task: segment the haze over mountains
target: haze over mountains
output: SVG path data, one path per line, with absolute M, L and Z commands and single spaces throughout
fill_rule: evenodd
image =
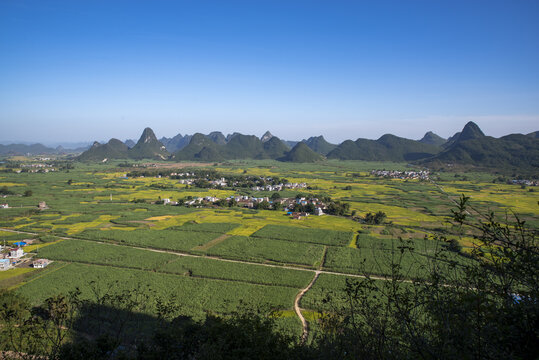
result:
M 106 143 L 96 142 L 76 159 L 83 161 L 102 161 L 106 159 L 149 159 L 179 161 L 183 160 L 213 162 L 234 159 L 271 159 L 294 162 L 314 162 L 327 159 L 378 161 L 415 162 L 426 165 L 461 164 L 485 167 L 510 167 L 533 168 L 539 167 L 539 131 L 528 134 L 512 134 L 497 138 L 486 136 L 474 122 L 468 122 L 463 129 L 446 140 L 429 130 L 420 141 L 408 139 L 390 134 L 386 134 L 375 140 L 360 138 L 353 140 L 347 140 L 339 144 L 332 144 L 326 141 L 322 135 L 298 141 L 287 141 L 279 139 L 268 131 L 260 137 L 238 133 L 225 135 L 218 131 L 207 134 L 197 133 L 190 135 L 178 134 L 171 138 L 163 137 L 159 140 L 150 128 L 145 128 L 138 141 L 112 139 Z M 65 150 L 60 147 L 55 149 L 38 144 L 31 145 L 15 144 L 13 145 L 0 145 L 0 154 L 58 154 Z

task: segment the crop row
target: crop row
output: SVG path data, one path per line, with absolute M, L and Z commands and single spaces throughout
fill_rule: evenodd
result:
M 266 225 L 251 236 L 256 237 L 276 239 L 304 242 L 315 243 L 325 245 L 346 245 L 351 241 L 353 234 L 352 232 L 330 230 L 309 228 L 305 228 L 277 225 Z
M 184 256 L 154 252 L 146 250 L 80 240 L 65 240 L 58 243 L 45 247 L 40 250 L 41 257 L 57 260 L 107 265 L 169 273 L 173 273 L 182 275 L 248 282 L 257 284 L 286 286 L 299 288 L 307 285 L 313 275 L 309 272 L 222 261 L 215 259 Z
M 181 313 L 185 315 L 200 315 L 207 310 L 219 313 L 228 313 L 235 310 L 243 304 L 255 307 L 264 307 L 284 309 L 292 307 L 297 289 L 279 286 L 269 286 L 217 280 L 189 277 L 139 270 L 115 268 L 105 266 L 81 264 L 69 264 L 41 277 L 36 278 L 20 287 L 17 291 L 35 304 L 41 303 L 46 298 L 59 294 L 64 294 L 77 288 L 81 289 L 82 297 L 93 301 L 92 281 L 96 283 L 99 291 L 106 291 L 109 285 L 114 284 L 114 291 L 129 290 L 140 288 L 146 289 L 152 301 L 158 297 L 165 298 L 174 297 L 177 304 L 181 304 Z

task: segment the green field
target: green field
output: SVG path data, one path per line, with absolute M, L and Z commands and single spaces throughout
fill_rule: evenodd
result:
M 313 164 L 294 164 L 263 160 L 201 165 L 223 174 L 286 178 L 291 183 L 307 182 L 308 188 L 282 191 L 281 197 L 310 196 L 320 198 L 327 197 L 350 204 L 349 216 L 310 216 L 301 220 L 293 220 L 282 211 L 238 208 L 168 206 L 152 203 L 162 199 L 183 200 L 198 196 L 227 197 L 233 195 L 272 196 L 273 192 L 230 187 L 221 189 L 189 187 L 166 177 L 137 177 L 125 179 L 124 174 L 132 169 L 120 168 L 117 161 L 105 164 L 76 164 L 73 170 L 51 173 L 0 173 L 0 186 L 6 186 L 14 193 L 1 200 L 9 204 L 10 209 L 0 209 L 0 228 L 23 232 L 19 233 L 0 231 L 0 244 L 10 244 L 19 240 L 34 239 L 36 243 L 27 249 L 36 257 L 54 260 L 46 269 L 19 268 L 0 273 L 0 286 L 13 289 L 37 304 L 50 296 L 80 288 L 84 296 L 91 299 L 93 285 L 105 289 L 112 284 L 122 289 L 150 287 L 153 300 L 173 295 L 181 305 L 181 314 L 200 317 L 207 313 L 228 314 L 244 304 L 276 310 L 280 329 L 300 335 L 302 326 L 293 310 L 294 297 L 313 279 L 315 269 L 323 272 L 301 301 L 306 317 L 315 325 L 315 314 L 342 303 L 346 275 L 369 275 L 392 277 L 392 263 L 398 262 L 403 276 L 408 279 L 424 277 L 436 252 L 446 248 L 447 243 L 434 239 L 437 233 L 460 244 L 460 251 L 443 251 L 448 263 L 461 264 L 472 260 L 467 256 L 474 245 L 473 232 L 462 233 L 448 222 L 460 194 L 470 195 L 472 208 L 470 216 L 490 212 L 503 216 L 508 212 L 515 212 L 531 226 L 539 226 L 539 193 L 517 186 L 493 182 L 496 175 L 470 172 L 463 175 L 445 172 L 433 174 L 434 181 L 425 181 L 379 178 L 369 175 L 372 169 L 408 169 L 406 164 L 347 161 L 329 161 Z M 388 215 L 384 224 L 370 225 L 360 221 L 366 213 L 379 211 Z M 330 292 L 335 300 L 333 305 L 322 301 Z M 49 209 L 37 210 L 37 204 L 45 200 Z M 20 196 L 28 189 L 32 190 L 32 197 Z

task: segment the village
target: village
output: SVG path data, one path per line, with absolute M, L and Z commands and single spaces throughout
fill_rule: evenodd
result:
M 185 200 L 173 201 L 167 198 L 159 200 L 155 203 L 161 203 L 165 205 L 193 207 L 229 207 L 236 206 L 250 209 L 273 210 L 281 210 L 294 219 L 300 220 L 312 214 L 318 216 L 325 215 L 324 210 L 328 210 L 328 206 L 322 201 L 317 198 L 295 197 L 297 198 L 280 198 L 276 192 L 272 197 L 233 196 L 222 199 L 214 196 L 199 197 L 189 198 Z
M 512 184 L 528 186 L 539 186 L 539 180 L 518 179 L 517 179 L 513 179 L 515 180 L 511 180 L 511 182 Z
M 413 171 L 406 171 L 384 170 L 372 170 L 370 174 L 374 176 L 381 177 L 399 179 L 410 179 L 429 180 L 429 176 L 430 174 L 429 170 Z

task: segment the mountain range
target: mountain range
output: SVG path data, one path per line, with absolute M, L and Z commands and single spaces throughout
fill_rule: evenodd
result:
M 96 142 L 87 150 L 80 155 L 77 159 L 82 161 L 86 161 L 90 160 L 95 161 L 102 161 L 106 159 L 133 159 L 137 160 L 144 159 L 151 159 L 164 160 L 168 159 L 170 155 L 166 148 L 156 137 L 152 129 L 150 128 L 145 128 L 139 140 L 131 147 L 130 147 L 120 140 L 114 138 L 103 144 Z
M 441 137 L 429 130 L 420 140 L 407 139 L 390 134 L 386 134 L 375 140 L 360 138 L 353 140 L 347 140 L 339 144 L 332 144 L 326 141 L 322 135 L 298 141 L 281 140 L 268 131 L 260 137 L 238 133 L 230 134 L 226 136 L 220 132 L 212 132 L 208 134 L 196 133 L 192 135 L 179 134 L 170 138 L 163 137 L 158 140 L 151 128 L 145 128 L 138 141 L 112 139 L 106 143 L 95 142 L 89 149 L 81 153 L 77 159 L 83 161 L 102 161 L 106 159 L 147 159 L 181 161 L 180 160 L 213 162 L 234 159 L 273 159 L 292 162 L 314 162 L 326 159 L 409 162 L 432 166 L 442 166 L 449 164 L 467 165 L 496 168 L 524 168 L 535 169 L 539 167 L 539 131 L 528 134 L 512 134 L 497 138 L 486 136 L 476 123 L 468 122 L 463 129 L 447 139 Z M 0 154 L 6 155 L 17 154 L 58 154 L 62 149 L 51 149 L 40 144 L 28 145 L 16 144 L 14 145 L 0 145 Z
M 4 156 L 25 155 L 51 155 L 74 154 L 78 154 L 88 149 L 90 146 L 84 146 L 76 148 L 71 148 L 67 149 L 60 145 L 55 147 L 50 147 L 39 143 L 33 144 L 26 144 L 19 143 L 15 144 L 0 144 L 0 155 Z

